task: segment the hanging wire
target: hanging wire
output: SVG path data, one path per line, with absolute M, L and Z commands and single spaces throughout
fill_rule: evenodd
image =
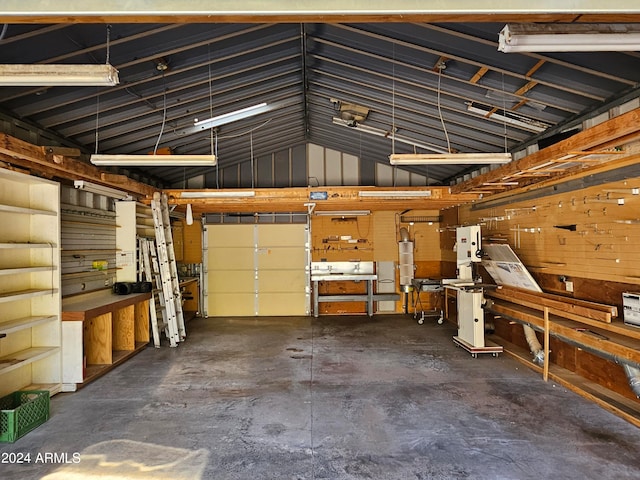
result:
M 448 134 L 443 117 L 441 107 L 441 81 L 442 71 L 444 68 L 443 62 L 440 62 L 437 67 L 438 69 L 438 77 L 437 100 L 437 104 L 439 117 L 442 125 L 447 144 L 447 149 L 448 153 L 452 153 L 450 144 L 450 140 Z
M 100 95 L 99 90 L 96 96 L 96 110 L 95 133 L 95 154 L 98 154 L 99 140 L 99 123 L 100 101 Z M 110 64 L 110 43 L 111 25 L 107 25 L 106 42 L 106 64 Z M 2 33 L 3 38 L 6 31 L 6 24 L 5 28 Z
M 392 46 L 392 154 L 395 154 L 395 42 Z
M 251 187 L 254 188 L 254 165 L 253 144 L 253 131 L 251 131 L 250 134 L 250 148 L 251 168 Z
M 107 25 L 107 29 L 106 48 L 106 64 L 110 64 L 110 41 L 111 25 Z
M 210 146 L 212 154 L 215 155 L 216 161 L 215 169 L 216 189 L 220 189 L 219 180 L 219 172 L 218 149 L 218 134 L 217 129 L 210 129 L 210 140 L 211 144 Z M 212 81 L 211 58 L 211 45 L 210 42 L 207 46 L 207 56 L 208 78 L 209 100 L 209 118 L 213 118 L 213 98 Z
M 164 71 L 162 72 L 163 88 L 163 116 L 160 133 L 154 147 L 153 153 L 155 156 L 161 137 L 162 137 L 166 122 L 167 111 L 166 92 L 166 87 Z
M 98 154 L 99 134 L 99 122 L 100 100 L 100 94 L 98 93 L 96 97 L 96 109 L 95 130 L 95 154 Z
M 217 160 L 218 158 L 218 132 L 217 128 L 215 129 L 211 129 L 214 131 L 215 141 L 215 148 L 214 153 Z M 219 162 L 216 161 L 216 188 L 218 189 L 220 188 L 219 183 Z
M 391 134 L 392 142 L 392 154 L 395 154 L 395 43 L 392 43 L 392 130 Z M 394 165 L 393 168 L 392 179 L 393 177 L 393 186 L 396 187 L 397 170 L 397 166 Z
M 506 103 L 505 85 L 504 76 L 504 72 L 502 72 L 502 86 L 503 108 L 503 120 L 504 142 L 504 147 L 505 153 L 508 153 L 507 138 L 507 126 Z

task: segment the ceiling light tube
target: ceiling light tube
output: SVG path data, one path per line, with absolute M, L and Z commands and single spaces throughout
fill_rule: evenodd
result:
M 365 125 L 358 124 L 354 125 L 350 124 L 349 122 L 337 117 L 333 117 L 333 124 L 349 128 L 358 131 L 385 138 L 416 147 L 439 153 L 446 153 L 445 149 L 429 145 L 415 141 L 406 137 L 400 136 L 390 131 L 377 128 Z
M 116 199 L 130 199 L 133 197 L 126 192 L 105 186 L 82 180 L 74 180 L 74 188 L 85 191 L 90 193 L 97 194 L 109 197 Z
M 185 166 L 215 166 L 217 162 L 216 155 L 148 155 L 144 154 L 138 155 L 116 154 L 117 155 L 95 154 L 90 157 L 91 163 L 97 166 L 141 166 L 145 167 L 158 166 L 175 166 L 180 167 Z
M 255 197 L 255 191 L 237 190 L 239 191 L 231 190 L 224 191 L 220 190 L 213 190 L 209 191 L 184 191 L 180 192 L 180 198 L 186 199 L 209 198 L 244 198 Z
M 204 129 L 212 128 L 236 121 L 247 118 L 269 111 L 272 108 L 265 102 L 259 104 L 216 116 L 205 120 L 195 120 L 194 126 Z
M 114 86 L 119 83 L 118 70 L 109 64 L 85 65 L 61 64 L 6 64 L 0 66 L 0 86 Z
M 348 217 L 349 216 L 364 216 L 372 214 L 370 210 L 354 210 L 350 211 L 344 210 L 346 211 L 314 211 L 315 215 L 320 216 Z
M 500 33 L 498 50 L 505 53 L 520 52 L 582 52 L 605 51 L 640 51 L 640 26 L 633 24 L 507 24 Z
M 481 115 L 487 118 L 490 118 L 501 122 L 510 124 L 536 133 L 540 133 L 546 130 L 550 126 L 545 123 L 523 117 L 522 120 L 486 110 L 476 107 L 471 104 L 467 104 L 467 111 Z
M 455 153 L 453 154 L 395 154 L 389 155 L 390 164 L 393 165 L 454 165 L 473 165 L 504 164 L 510 162 L 512 158 L 510 153 Z
M 404 190 L 368 190 L 364 191 L 359 191 L 359 197 L 384 198 L 430 198 L 432 193 L 431 190 L 412 190 L 408 191 Z

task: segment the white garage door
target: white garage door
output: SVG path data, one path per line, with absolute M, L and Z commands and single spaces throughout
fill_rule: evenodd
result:
M 306 268 L 308 264 L 308 232 L 305 224 L 270 225 L 206 225 L 207 254 L 206 275 L 207 279 L 206 314 L 210 316 L 272 316 L 305 315 L 309 313 L 308 276 Z

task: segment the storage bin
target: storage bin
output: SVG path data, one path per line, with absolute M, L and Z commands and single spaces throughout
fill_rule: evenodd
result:
M 49 390 L 26 390 L 24 391 L 17 391 L 0 398 L 0 442 L 14 442 L 18 439 L 48 420 L 49 416 L 50 402 Z

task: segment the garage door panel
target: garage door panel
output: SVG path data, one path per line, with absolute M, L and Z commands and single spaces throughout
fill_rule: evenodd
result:
M 305 231 L 302 225 L 294 224 L 292 225 L 280 224 L 278 225 L 260 225 L 259 228 L 258 242 L 257 244 L 259 248 L 264 247 L 299 247 L 305 245 Z
M 214 292 L 227 293 L 231 292 L 240 293 L 254 293 L 254 282 L 255 272 L 251 271 L 214 271 L 209 276 L 209 291 Z
M 290 247 L 281 248 L 259 249 L 257 257 L 258 261 L 258 269 L 261 270 L 265 269 L 270 270 L 298 270 L 302 265 L 304 269 L 306 258 L 306 254 L 305 249 Z
M 254 248 L 227 248 L 217 247 L 208 249 L 208 263 L 210 269 L 221 270 L 230 270 L 235 269 L 250 270 L 254 269 Z
M 208 298 L 208 307 L 207 314 L 210 316 L 255 316 L 255 295 L 250 293 L 209 293 Z
M 306 304 L 305 297 L 297 293 L 266 293 L 260 295 L 258 304 L 260 315 L 269 316 L 306 315 Z
M 279 271 L 260 271 L 258 277 L 258 291 L 260 294 L 274 292 L 303 293 L 305 292 L 306 282 L 306 276 L 305 272 L 293 271 L 286 272 L 286 281 L 282 280 L 283 276 L 283 272 Z
M 254 225 L 211 225 L 207 227 L 208 233 L 208 248 L 217 248 L 240 247 L 253 248 L 254 244 Z
M 308 314 L 309 306 L 307 261 L 308 257 L 306 247 L 307 237 L 306 226 L 301 224 L 289 225 L 207 225 L 207 315 L 246 316 L 269 316 L 302 315 Z

